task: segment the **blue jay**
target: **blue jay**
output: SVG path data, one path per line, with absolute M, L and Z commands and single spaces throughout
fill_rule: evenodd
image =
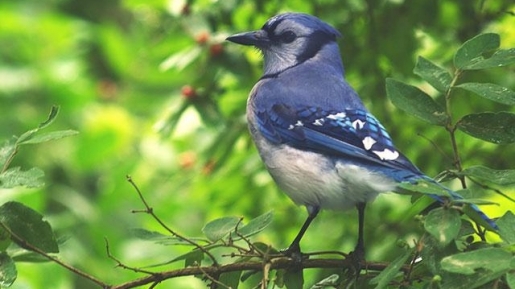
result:
M 306 206 L 308 213 L 307 219 L 286 253 L 300 253 L 300 240 L 320 209 L 344 210 L 357 207 L 359 227 L 357 244 L 354 252 L 364 255 L 363 228 L 365 204 L 373 199 L 380 193 L 394 190 L 400 182 L 416 182 L 421 179 L 436 183 L 424 174 L 396 149 L 388 133 L 378 120 L 368 112 L 357 94 L 344 78 L 344 69 L 336 40 L 341 34 L 332 27 L 314 16 L 298 13 L 286 13 L 270 18 L 260 30 L 236 34 L 226 38 L 233 43 L 256 46 L 264 54 L 264 73 L 250 93 L 247 105 L 247 117 L 250 132 L 261 157 L 275 182 L 296 204 Z M 461 198 L 457 194 L 449 190 L 452 198 Z M 494 226 L 490 219 L 485 219 Z

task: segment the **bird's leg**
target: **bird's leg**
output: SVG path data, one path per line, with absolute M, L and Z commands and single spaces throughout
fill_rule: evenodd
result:
M 361 262 L 365 261 L 365 256 L 364 236 L 363 238 L 364 230 L 364 221 L 365 209 L 366 203 L 357 203 L 356 207 L 358 211 L 358 238 L 356 246 L 354 250 L 350 255 L 354 262 L 355 268 L 358 276 L 361 269 Z
M 308 216 L 306 220 L 301 228 L 299 232 L 291 244 L 287 249 L 282 251 L 283 254 L 291 258 L 300 262 L 302 259 L 302 254 L 300 248 L 300 242 L 303 236 L 311 223 L 315 218 L 319 212 L 320 208 L 313 206 L 307 206 L 308 212 Z

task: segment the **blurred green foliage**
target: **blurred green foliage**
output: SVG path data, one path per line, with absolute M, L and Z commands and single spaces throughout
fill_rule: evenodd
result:
M 60 248 L 61 259 L 110 283 L 119 283 L 138 277 L 135 273 L 114 267 L 115 263 L 106 256 L 104 237 L 109 241 L 112 254 L 126 263 L 138 267 L 167 261 L 187 250 L 180 247 L 165 247 L 137 240 L 130 233 L 132 228 L 161 229 L 147 215 L 130 213 L 143 207 L 136 193 L 126 181 L 125 175 L 130 174 L 159 216 L 177 231 L 189 236 L 202 235 L 201 229 L 208 221 L 225 216 L 256 217 L 272 209 L 276 213 L 272 224 L 256 238 L 280 247 L 288 245 L 305 217 L 305 213 L 279 192 L 264 169 L 247 133 L 244 115 L 246 96 L 261 73 L 259 52 L 224 43 L 224 38 L 232 33 L 259 28 L 271 16 L 284 11 L 295 11 L 313 14 L 335 26 L 344 35 L 340 41 L 347 77 L 369 108 L 389 130 L 398 147 L 427 174 L 434 175 L 453 166 L 448 136 L 440 130 L 398 110 L 386 99 L 385 78 L 391 77 L 418 85 L 424 83 L 412 72 L 418 55 L 451 68 L 453 52 L 466 40 L 482 32 L 500 33 L 502 48 L 515 47 L 515 5 L 509 0 L 454 1 L 450 0 L 397 1 L 359 0 L 278 1 L 134 0 L 105 1 L 51 0 L 0 1 L 0 139 L 6 140 L 36 126 L 47 114 L 52 105 L 59 105 L 62 111 L 52 127 L 59 130 L 73 129 L 80 132 L 77 136 L 21 149 L 13 164 L 22 168 L 39 167 L 45 172 L 45 186 L 41 188 L 0 190 L 0 203 L 15 200 L 41 212 L 60 236 L 69 238 Z M 404 251 L 396 245 L 398 240 L 412 242 L 421 226 L 412 216 L 409 197 L 391 194 L 381 197 L 368 208 L 365 234 L 369 260 L 393 260 Z M 305 250 L 352 250 L 356 235 L 355 212 L 324 212 L 314 223 L 302 243 Z M 19 263 L 19 276 L 12 288 L 92 288 L 92 284 L 51 263 L 37 264 Z M 480 165 L 501 169 L 513 168 L 514 146 L 483 143 L 462 133 L 456 135 L 465 167 Z M 514 111 L 513 107 L 487 101 L 463 91 L 456 91 L 456 117 L 475 111 Z M 515 85 L 514 71 L 513 66 L 466 74 L 463 82 L 490 82 L 514 89 Z M 206 288 L 200 280 L 188 277 L 165 282 L 161 288 Z M 490 216 L 500 216 L 510 205 L 486 208 Z M 306 283 L 329 274 L 307 271 Z M 421 86 L 431 95 L 437 94 L 428 86 Z

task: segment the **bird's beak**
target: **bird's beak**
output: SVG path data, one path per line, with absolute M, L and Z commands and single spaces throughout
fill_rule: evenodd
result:
M 263 30 L 255 30 L 257 31 L 253 31 L 240 33 L 227 37 L 226 40 L 239 44 L 244 45 L 251 45 L 260 48 L 268 46 L 270 42 L 270 40 L 267 33 Z

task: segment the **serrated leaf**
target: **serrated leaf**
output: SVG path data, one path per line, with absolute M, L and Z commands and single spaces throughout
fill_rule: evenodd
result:
M 236 217 L 224 217 L 212 221 L 206 224 L 202 229 L 202 231 L 205 235 L 210 241 L 215 242 L 221 239 L 226 236 L 231 232 L 235 230 L 237 225 L 240 223 L 240 218 Z
M 64 130 L 60 131 L 56 131 L 45 133 L 37 134 L 24 141 L 18 142 L 19 145 L 31 144 L 35 144 L 39 143 L 48 142 L 48 141 L 60 139 L 78 134 L 78 131 L 72 130 Z
M 443 258 L 441 262 L 442 269 L 450 272 L 469 275 L 475 273 L 477 269 L 485 269 L 494 272 L 502 272 L 510 270 L 510 263 L 513 256 L 508 252 L 499 248 L 484 248 L 469 252 L 460 253 Z
M 0 174 L 0 188 L 11 188 L 23 186 L 30 188 L 35 188 L 40 187 L 44 185 L 42 178 L 44 177 L 44 173 L 41 169 L 37 168 L 32 168 L 26 171 L 21 171 L 20 167 L 16 167 L 7 170 Z
M 371 284 L 378 284 L 374 289 L 379 289 L 386 288 L 390 282 L 392 280 L 396 277 L 402 267 L 406 262 L 410 256 L 412 252 L 407 250 L 404 254 L 398 257 L 392 262 L 378 275 L 371 280 L 370 281 Z
M 507 211 L 503 216 L 496 221 L 497 226 L 498 224 L 499 230 L 499 234 L 502 240 L 508 244 L 511 245 L 515 244 L 515 216 L 512 211 Z
M 460 174 L 468 177 L 472 177 L 480 180 L 504 186 L 515 185 L 515 170 L 497 170 L 493 169 L 483 166 L 477 165 L 479 166 L 472 166 L 467 168 L 463 170 Z
M 499 112 L 495 113 L 491 112 L 484 112 L 486 113 L 469 114 L 460 119 L 457 124 L 458 129 L 474 137 L 490 142 L 498 144 L 509 144 L 515 142 L 515 114 L 508 112 Z
M 473 63 L 463 68 L 465 70 L 475 70 L 493 68 L 497 67 L 501 67 L 511 65 L 515 63 L 515 48 L 511 48 L 513 49 L 501 50 L 496 51 L 493 55 L 488 58 L 484 59 L 480 59 Z
M 443 108 L 438 104 L 428 95 L 416 87 L 391 79 L 386 79 L 386 90 L 389 98 L 395 106 L 427 122 L 437 125 L 444 126 L 448 121 L 448 117 Z
M 248 237 L 249 237 L 262 231 L 263 230 L 272 222 L 273 218 L 273 213 L 274 212 L 270 211 L 257 217 L 251 220 L 245 225 L 237 229 L 237 235 L 234 231 L 232 234 L 233 239 L 236 240 L 240 238 L 239 236 Z
M 483 54 L 486 52 L 494 50 L 499 48 L 500 44 L 500 38 L 498 34 L 492 33 L 486 33 L 475 36 L 471 39 L 467 40 L 457 51 L 454 57 L 454 64 L 457 69 L 463 69 L 480 61 L 484 59 Z
M 19 246 L 31 250 L 24 244 L 27 243 L 43 251 L 49 253 L 59 253 L 58 245 L 50 225 L 47 221 L 43 220 L 43 216 L 29 207 L 17 202 L 8 202 L 0 206 L 0 222 L 18 237 L 24 241 L 22 241 L 12 238 Z
M 425 219 L 424 226 L 425 230 L 431 234 L 440 244 L 440 245 L 445 246 L 457 237 L 461 226 L 461 219 L 458 211 L 454 209 L 450 208 L 437 208 L 429 212 Z
M 430 61 L 423 57 L 419 56 L 415 67 L 413 72 L 418 75 L 427 82 L 440 92 L 444 92 L 448 90 L 452 81 L 452 78 L 448 71 Z
M 11 258 L 6 252 L 0 252 L 0 287 L 3 288 L 9 287 L 13 284 L 17 277 L 17 270 L 15 264 L 15 263 Z
M 496 84 L 490 83 L 463 83 L 454 87 L 461 88 L 474 93 L 484 98 L 500 103 L 508 105 L 515 105 L 515 92 L 505 87 Z

